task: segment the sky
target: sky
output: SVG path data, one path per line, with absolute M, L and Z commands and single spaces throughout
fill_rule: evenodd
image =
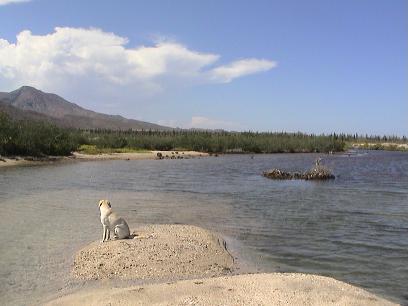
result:
M 195 1 L 134 1 L 94 0 L 84 1 L 68 0 L 0 0 L 0 91 L 12 91 L 23 85 L 33 86 L 43 91 L 55 93 L 83 107 L 97 111 L 175 127 L 192 128 L 220 128 L 228 130 L 277 131 L 316 133 L 349 133 L 408 136 L 408 0 L 311 0 L 223 1 L 217 0 Z

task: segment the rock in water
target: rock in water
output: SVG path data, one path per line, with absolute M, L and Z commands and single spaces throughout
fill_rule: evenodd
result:
M 296 179 L 313 180 L 321 180 L 334 179 L 335 177 L 329 169 L 319 164 L 313 168 L 303 173 L 297 172 L 292 173 L 288 172 L 278 169 L 274 169 L 267 171 L 263 171 L 263 176 L 271 179 L 284 180 Z

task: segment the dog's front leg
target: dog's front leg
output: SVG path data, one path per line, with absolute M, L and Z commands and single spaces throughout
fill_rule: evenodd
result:
M 101 242 L 105 242 L 107 233 L 107 226 L 103 225 L 103 238 Z
M 111 228 L 107 227 L 107 239 L 105 240 L 110 240 L 110 229 Z

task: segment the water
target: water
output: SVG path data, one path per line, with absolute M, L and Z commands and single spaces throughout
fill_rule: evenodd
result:
M 40 303 L 48 297 L 78 289 L 85 284 L 72 281 L 69 276 L 73 255 L 78 248 L 102 237 L 97 204 L 99 199 L 108 198 L 116 210 L 127 219 L 132 228 L 145 223 L 182 223 L 193 224 L 214 230 L 238 242 L 237 247 L 242 256 L 251 260 L 259 271 L 284 271 L 313 273 L 329 276 L 363 287 L 370 291 L 404 304 L 408 301 L 408 153 L 376 151 L 349 156 L 345 155 L 324 156 L 323 163 L 332 169 L 337 177 L 334 181 L 319 182 L 270 180 L 259 175 L 262 171 L 273 168 L 289 170 L 307 170 L 319 154 L 291 154 L 257 155 L 252 159 L 250 155 L 233 155 L 202 159 L 80 162 L 42 166 L 0 169 L 0 304 L 27 304 Z

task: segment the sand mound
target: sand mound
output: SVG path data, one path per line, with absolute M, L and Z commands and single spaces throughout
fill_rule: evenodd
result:
M 264 274 L 242 275 L 195 280 L 180 281 L 173 283 L 158 284 L 125 288 L 107 288 L 80 292 L 54 300 L 48 305 L 383 305 L 395 305 L 362 289 L 327 277 L 290 273 L 285 274 L 275 273 L 271 274 Z
M 225 275 L 231 271 L 233 264 L 233 259 L 226 249 L 224 241 L 218 238 L 210 232 L 195 226 L 179 225 L 149 225 L 138 229 L 134 232 L 136 236 L 132 239 L 110 241 L 103 243 L 95 242 L 79 251 L 76 256 L 72 273 L 74 277 L 82 279 L 109 279 L 113 278 L 126 279 L 179 279 Z

